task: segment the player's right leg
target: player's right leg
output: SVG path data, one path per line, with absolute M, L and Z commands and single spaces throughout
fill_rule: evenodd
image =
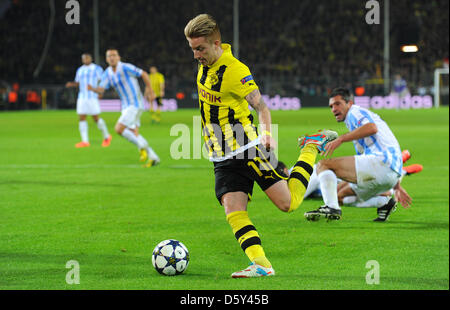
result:
M 81 148 L 90 146 L 88 134 L 88 124 L 86 118 L 89 111 L 88 102 L 84 99 L 78 98 L 77 101 L 76 111 L 79 116 L 79 127 L 78 125 L 80 135 L 81 137 L 81 141 L 74 146 L 77 148 Z
M 75 145 L 76 148 L 80 148 L 89 147 L 90 145 L 88 135 L 88 124 L 86 119 L 86 115 L 80 115 L 79 126 L 79 130 L 81 138 L 81 141 Z
M 287 212 L 293 212 L 300 206 L 303 201 L 309 182 L 317 156 L 320 150 L 322 150 L 327 143 L 337 138 L 337 132 L 326 130 L 313 135 L 301 137 L 299 140 L 301 151 L 298 159 L 291 172 L 287 181 L 280 181 L 264 191 L 268 196 L 280 210 Z
M 342 212 L 339 205 L 338 190 L 337 191 L 338 183 L 337 179 L 338 177 L 346 181 L 356 183 L 357 176 L 356 178 L 355 160 L 353 156 L 341 157 L 321 160 L 317 165 L 317 172 L 324 205 L 315 210 L 309 211 L 304 214 L 305 218 L 309 220 L 315 221 L 323 217 L 329 220 L 338 220 L 341 218 Z

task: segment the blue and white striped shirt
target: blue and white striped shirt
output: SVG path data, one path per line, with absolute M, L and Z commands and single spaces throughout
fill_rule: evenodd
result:
M 113 86 L 118 93 L 121 100 L 122 110 L 130 106 L 142 109 L 144 108 L 143 97 L 137 78 L 142 77 L 143 70 L 131 64 L 119 62 L 114 73 L 113 68 L 108 67 L 103 74 L 100 87 L 107 89 Z
M 353 141 L 355 148 L 357 154 L 374 155 L 379 156 L 383 158 L 383 162 L 388 164 L 391 169 L 400 175 L 402 174 L 402 166 L 403 166 L 401 150 L 398 142 L 394 135 L 386 123 L 376 114 L 366 109 L 356 105 L 352 105 L 347 114 L 345 121 L 347 128 L 352 131 L 368 123 L 375 123 L 378 130 L 376 134 L 365 138 Z
M 103 69 L 99 66 L 93 63 L 89 65 L 84 65 L 78 68 L 76 75 L 75 80 L 79 85 L 78 99 L 98 99 L 98 94 L 94 92 L 87 89 L 88 84 L 96 88 L 101 78 L 103 73 Z

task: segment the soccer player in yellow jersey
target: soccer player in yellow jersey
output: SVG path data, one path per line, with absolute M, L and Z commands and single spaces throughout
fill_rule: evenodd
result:
M 155 111 L 153 108 L 153 101 L 150 105 L 150 111 L 153 122 L 159 123 L 161 119 L 160 113 L 161 113 L 162 100 L 165 94 L 165 82 L 164 75 L 158 71 L 158 70 L 155 66 L 151 66 L 149 75 L 151 83 L 152 89 L 154 90 L 156 97 L 156 103 L 157 105 Z
M 210 160 L 214 163 L 216 197 L 225 210 L 227 220 L 239 244 L 251 262 L 250 267 L 232 274 L 232 278 L 246 278 L 266 276 L 272 276 L 276 273 L 264 252 L 258 232 L 250 220 L 247 211 L 247 205 L 251 197 L 254 181 L 258 184 L 274 204 L 283 212 L 291 212 L 297 209 L 302 202 L 318 152 L 322 151 L 326 143 L 337 138 L 337 134 L 329 130 L 310 136 L 300 138 L 300 155 L 289 177 L 283 175 L 273 152 L 275 142 L 271 135 L 271 114 L 262 97 L 248 67 L 233 56 L 230 44 L 222 44 L 219 26 L 211 15 L 201 14 L 190 20 L 184 29 L 184 33 L 195 58 L 199 63 L 197 80 L 203 135 L 209 151 Z M 253 117 L 249 109 L 249 103 L 258 114 L 261 132 L 255 127 Z

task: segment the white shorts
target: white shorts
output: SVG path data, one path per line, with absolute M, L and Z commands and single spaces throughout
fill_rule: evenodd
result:
M 77 99 L 77 106 L 76 110 L 78 115 L 99 115 L 101 111 L 100 112 L 100 107 L 98 99 Z
M 358 197 L 364 201 L 379 194 L 387 191 L 393 188 L 401 177 L 386 164 L 383 162 L 383 158 L 373 155 L 358 155 L 354 156 L 357 179 L 357 184 L 351 183 L 349 184 Z
M 130 106 L 122 110 L 122 111 L 121 115 L 118 121 L 120 123 L 131 129 L 135 129 L 136 127 L 140 127 L 140 120 L 143 110 L 135 107 L 134 106 Z

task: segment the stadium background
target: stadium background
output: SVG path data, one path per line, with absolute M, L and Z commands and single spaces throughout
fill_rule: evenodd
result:
M 161 124 L 151 124 L 150 113 L 143 113 L 141 131 L 164 161 L 158 166 L 147 170 L 139 163 L 137 149 L 111 131 L 121 112 L 101 113 L 114 138 L 109 148 L 101 147 L 102 135 L 89 118 L 91 147 L 79 149 L 74 147 L 79 138 L 75 108 L 77 90 L 63 88 L 66 82 L 74 79 L 83 52 L 94 53 L 94 1 L 80 0 L 80 25 L 66 24 L 66 0 L 0 0 L 0 290 L 25 289 L 108 289 L 191 290 L 445 290 L 449 288 L 449 138 L 448 75 L 443 76 L 442 101 L 447 106 L 436 109 L 385 109 L 376 111 L 390 126 L 403 149 L 410 149 L 412 157 L 408 164 L 424 164 L 423 172 L 404 178 L 402 185 L 413 198 L 412 208 L 404 209 L 399 206 L 387 223 L 373 223 L 376 212 L 373 208 L 345 208 L 343 220 L 334 223 L 305 221 L 303 212 L 315 209 L 323 202 L 319 199 L 307 199 L 292 217 L 280 213 L 256 186 L 249 212 L 263 239 L 265 250 L 276 268 L 277 277 L 252 281 L 234 281 L 229 275 L 249 262 L 233 236 L 214 195 L 214 176 L 211 165 L 206 159 L 190 156 L 202 144 L 192 119 L 199 116 L 195 85 L 196 62 L 183 34 L 185 23 L 198 13 L 209 12 L 220 22 L 225 42 L 233 43 L 233 1 L 187 1 L 99 0 L 99 64 L 105 67 L 104 50 L 112 45 L 120 49 L 123 59 L 144 68 L 156 63 L 167 79 L 167 98 L 177 100 L 179 111 L 162 114 Z M 271 111 L 273 123 L 279 124 L 278 147 L 280 158 L 290 166 L 298 156 L 297 137 L 320 128 L 330 128 L 342 134 L 348 131 L 344 124 L 337 124 L 326 105 L 328 91 L 336 85 L 350 86 L 355 93 L 363 86 L 366 96 L 386 96 L 391 89 L 384 90 L 383 69 L 383 8 L 380 26 L 365 23 L 365 0 L 327 0 L 269 1 L 241 0 L 239 6 L 240 58 L 249 66 L 264 94 L 301 99 L 302 109 L 295 111 Z M 412 95 L 433 96 L 433 71 L 448 64 L 448 0 L 390 0 L 390 79 L 399 72 L 405 79 Z M 151 267 L 150 255 L 155 245 L 168 238 L 178 239 L 188 247 L 192 258 L 187 273 L 178 277 L 163 277 Z M 188 158 L 177 159 L 171 152 L 177 138 L 171 135 L 172 129 L 179 124 L 193 133 Z M 366 263 L 374 259 L 381 264 L 380 285 L 368 285 Z M 81 285 L 67 283 L 67 261 L 77 260 L 81 267 Z M 411 41 L 419 46 L 418 53 L 400 53 L 400 46 Z M 353 144 L 345 143 L 333 156 L 354 155 Z M 145 292 L 146 300 L 161 300 L 161 295 Z M 298 302 L 298 295 L 290 291 L 282 297 Z M 52 32 L 48 53 L 43 53 L 50 28 Z M 105 98 L 117 99 L 117 94 L 111 90 Z M 166 298 L 165 302 L 180 303 L 178 298 Z M 335 303 L 336 298 L 321 298 Z M 29 298 L 15 298 L 15 303 Z
M 239 2 L 239 58 L 250 67 L 265 95 L 300 98 L 302 106 L 319 106 L 327 104 L 326 96 L 334 86 L 346 86 L 367 96 L 387 96 L 389 91 L 384 88 L 383 71 L 384 36 L 383 31 L 383 10 L 380 25 L 365 23 L 366 8 L 363 1 L 352 0 L 332 1 L 269 1 L 248 0 Z M 67 25 L 65 0 L 35 1 L 13 0 L 0 0 L 0 34 L 3 46 L 0 50 L 0 109 L 41 108 L 44 100 L 44 108 L 75 108 L 77 89 L 64 89 L 65 82 L 73 80 L 82 52 L 94 52 L 94 15 L 92 1 L 80 1 L 80 24 Z M 206 11 L 216 17 L 222 29 L 223 41 L 233 44 L 233 1 L 155 1 L 135 0 L 127 2 L 111 0 L 98 2 L 99 58 L 96 62 L 105 67 L 104 51 L 111 46 L 119 48 L 123 61 L 130 62 L 148 71 L 149 65 L 157 65 L 166 78 L 166 98 L 176 98 L 179 107 L 195 107 L 197 103 L 195 84 L 196 65 L 183 34 L 184 26 L 190 17 Z M 448 13 L 449 1 L 428 0 L 406 1 L 391 1 L 390 10 L 390 79 L 399 73 L 407 82 L 411 95 L 433 95 L 433 70 L 448 65 L 449 24 Z M 402 53 L 400 47 L 404 44 L 418 44 L 418 53 Z M 444 91 L 443 103 L 448 105 L 448 86 Z M 112 90 L 104 98 L 118 98 Z M 45 42 L 50 36 L 48 52 L 44 53 Z M 53 5 L 54 23 L 50 24 Z M 37 68 L 42 58 L 42 67 Z

